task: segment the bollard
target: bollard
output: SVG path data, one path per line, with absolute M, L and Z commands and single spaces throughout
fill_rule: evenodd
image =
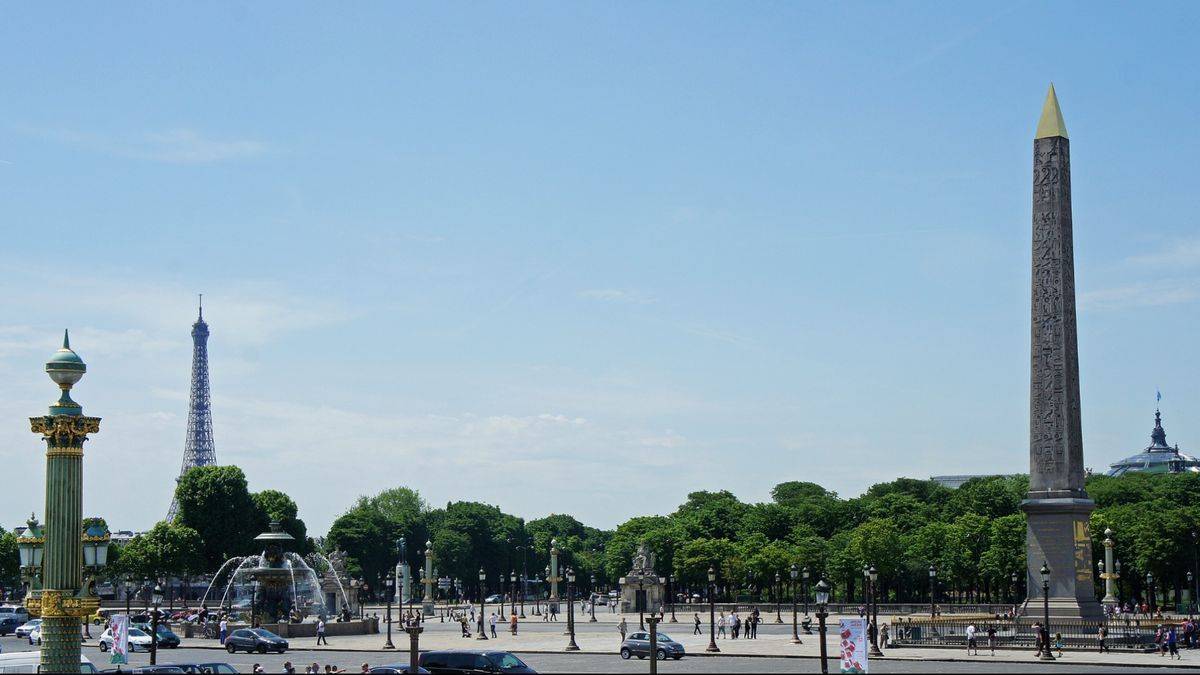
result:
M 409 673 L 415 673 L 419 672 L 419 635 L 424 629 L 418 625 L 413 625 L 406 629 L 410 636 L 410 656 Z
M 649 639 L 650 643 L 649 654 L 650 675 L 657 675 L 657 656 L 658 652 L 657 641 L 657 625 L 659 620 L 655 615 L 645 619 L 649 625 Z

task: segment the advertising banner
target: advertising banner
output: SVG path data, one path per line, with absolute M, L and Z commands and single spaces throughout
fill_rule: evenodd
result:
M 867 619 L 840 619 L 840 639 L 841 673 L 869 673 L 868 653 Z
M 128 662 L 129 615 L 112 615 L 110 625 L 112 640 L 112 651 L 110 661 L 113 664 L 127 664 Z

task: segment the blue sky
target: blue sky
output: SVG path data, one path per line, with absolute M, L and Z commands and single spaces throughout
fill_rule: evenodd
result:
M 606 528 L 636 514 L 671 511 L 691 490 L 724 488 L 756 501 L 783 479 L 815 480 L 847 496 L 899 475 L 1022 471 L 1027 469 L 1031 143 L 1048 82 L 1055 81 L 1072 141 L 1085 460 L 1097 469 L 1147 444 L 1157 387 L 1170 442 L 1200 451 L 1194 340 L 1200 269 L 1196 182 L 1198 75 L 1193 67 L 1196 5 L 895 3 L 379 3 L 231 3 L 11 6 L 0 23 L 0 227 L 0 462 L 9 474 L 0 522 L 10 527 L 42 503 L 43 457 L 26 421 L 54 397 L 41 367 L 67 325 L 90 369 L 75 397 L 105 422 L 88 447 L 84 508 L 123 528 L 146 528 L 165 513 L 183 447 L 195 293 L 206 293 L 218 458 L 245 467 L 253 489 L 288 490 L 317 534 L 358 495 L 404 483 L 431 500 L 481 499 L 528 518 L 564 511 Z

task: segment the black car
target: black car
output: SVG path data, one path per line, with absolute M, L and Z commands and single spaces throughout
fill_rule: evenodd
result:
M 445 650 L 426 652 L 420 656 L 419 666 L 436 675 L 452 675 L 486 673 L 533 674 L 537 673 L 517 657 L 509 652 L 484 650 Z
M 14 616 L 5 616 L 0 619 L 0 636 L 5 636 L 14 633 L 17 627 L 18 627 L 24 623 L 20 621 Z
M 158 630 L 156 642 L 158 647 L 171 649 L 179 647 L 180 643 L 180 638 L 165 624 L 158 624 Z M 141 629 L 146 633 L 150 635 L 152 628 L 152 624 L 134 623 L 134 627 Z
M 239 650 L 250 652 L 266 653 L 272 651 L 282 654 L 288 649 L 288 641 L 279 636 L 260 627 L 253 629 L 239 629 L 234 631 L 226 638 L 225 647 L 228 653 L 232 654 Z

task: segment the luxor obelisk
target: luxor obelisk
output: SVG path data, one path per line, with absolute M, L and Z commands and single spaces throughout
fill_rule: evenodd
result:
M 1032 222 L 1032 308 L 1030 405 L 1030 490 L 1021 508 L 1028 514 L 1027 547 L 1027 579 L 1029 614 L 1041 615 L 1043 585 L 1040 570 L 1044 562 L 1050 569 L 1050 614 L 1061 617 L 1100 617 L 1103 611 L 1094 593 L 1089 516 L 1095 507 L 1084 489 L 1084 477 L 1074 279 L 1069 140 L 1054 88 L 1050 86 L 1035 137 Z

